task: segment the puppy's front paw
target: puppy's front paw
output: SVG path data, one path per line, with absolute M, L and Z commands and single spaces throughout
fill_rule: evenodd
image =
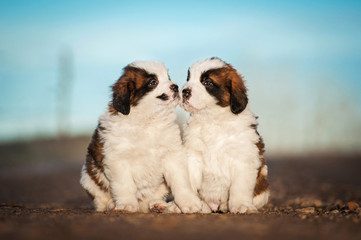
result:
M 139 210 L 139 206 L 137 202 L 117 202 L 115 206 L 114 210 L 130 212 L 138 212 Z
M 219 211 L 223 213 L 229 212 L 228 211 L 228 203 L 226 202 L 222 202 L 219 207 Z
M 197 196 L 190 195 L 188 196 L 182 196 L 181 198 L 177 198 L 175 199 L 176 203 L 179 207 L 183 213 L 193 213 L 200 212 L 202 209 L 202 204 L 200 200 Z
M 210 207 L 209 208 L 208 204 L 203 201 L 202 202 L 202 206 L 201 213 L 206 214 L 212 213 L 212 211 Z
M 158 213 L 162 213 L 166 211 L 167 207 L 167 203 L 165 201 L 161 200 L 154 200 L 149 202 L 149 209 L 151 212 Z
M 166 210 L 166 213 L 181 213 L 181 211 L 178 206 L 174 203 L 174 201 L 171 202 L 170 203 L 169 201 L 168 206 Z
M 110 211 L 115 209 L 115 205 L 113 199 L 110 199 L 107 204 L 107 208 L 106 206 L 107 211 Z
M 255 206 L 251 204 L 239 204 L 241 205 L 231 206 L 230 207 L 230 212 L 236 214 L 252 213 L 256 213 L 258 212 Z
M 155 201 L 150 201 L 149 206 L 150 211 L 156 213 L 181 213 L 181 211 L 178 206 L 174 203 L 174 201 L 167 203 L 165 201 L 161 200 L 153 200 Z

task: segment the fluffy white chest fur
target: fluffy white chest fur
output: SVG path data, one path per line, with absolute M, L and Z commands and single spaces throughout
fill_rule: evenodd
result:
M 104 153 L 107 157 L 104 159 L 104 163 L 108 169 L 113 169 L 127 165 L 131 166 L 131 173 L 135 184 L 137 188 L 136 195 L 138 199 L 143 199 L 148 197 L 156 191 L 160 184 L 164 182 L 163 173 L 166 159 L 166 154 L 171 151 L 179 151 L 173 148 L 181 148 L 180 131 L 174 123 L 175 119 L 175 113 L 170 113 L 156 119 L 148 119 L 144 121 L 140 117 L 126 119 L 122 121 L 118 121 L 119 116 L 111 116 L 106 112 L 100 119 L 100 123 L 106 130 L 100 134 L 101 138 L 106 139 L 104 142 Z

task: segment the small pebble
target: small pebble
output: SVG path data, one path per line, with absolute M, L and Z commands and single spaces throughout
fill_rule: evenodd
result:
M 296 212 L 303 213 L 314 213 L 315 212 L 315 208 L 313 207 L 306 207 L 308 208 L 296 209 Z
M 308 217 L 305 215 L 300 215 L 300 217 L 303 221 L 304 220 Z
M 314 200 L 314 203 L 313 203 L 315 207 L 321 207 L 323 204 L 321 200 Z
M 359 208 L 359 205 L 355 202 L 348 202 L 347 205 L 349 210 L 354 211 Z
M 338 212 L 340 211 L 336 209 L 332 211 L 331 212 L 331 213 L 336 214 L 340 213 Z

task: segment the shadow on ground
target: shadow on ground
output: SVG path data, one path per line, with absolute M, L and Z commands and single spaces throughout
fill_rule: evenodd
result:
M 361 177 L 360 172 L 361 166 L 360 155 L 341 156 L 336 154 L 295 157 L 269 158 L 268 160 L 272 197 L 270 203 L 257 214 L 242 215 L 224 214 L 212 214 L 208 215 L 196 214 L 187 215 L 179 214 L 131 214 L 116 212 L 97 213 L 92 211 L 89 199 L 79 184 L 79 176 L 84 154 L 89 137 L 82 138 L 46 140 L 0 145 L 0 239 L 168 239 L 286 239 L 361 239 Z

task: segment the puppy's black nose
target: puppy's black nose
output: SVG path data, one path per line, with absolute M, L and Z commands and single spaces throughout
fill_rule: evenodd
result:
M 178 92 L 178 86 L 176 84 L 172 84 L 170 87 L 171 90 L 175 92 Z
M 184 99 L 189 99 L 191 95 L 191 90 L 188 88 L 182 90 L 182 94 Z

